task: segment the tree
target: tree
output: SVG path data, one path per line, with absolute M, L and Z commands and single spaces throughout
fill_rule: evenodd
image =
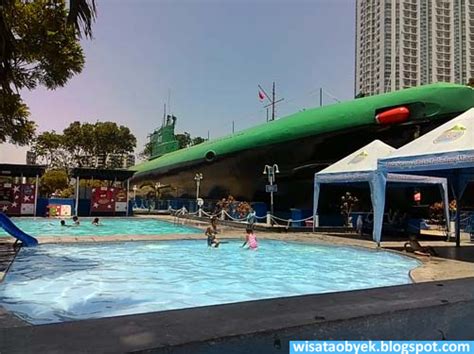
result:
M 63 130 L 64 144 L 64 148 L 68 153 L 74 165 L 80 167 L 88 165 L 90 157 L 94 156 L 95 151 L 94 142 L 94 125 L 89 123 L 82 123 L 76 120 Z
M 66 170 L 58 169 L 52 169 L 45 172 L 45 174 L 41 177 L 40 182 L 40 191 L 42 194 L 51 195 L 52 193 L 66 189 L 68 189 L 69 185 L 69 180 L 68 175 Z
M 92 165 L 95 158 L 99 158 L 102 162 L 108 162 L 106 167 L 114 168 L 121 167 L 122 162 L 121 157 L 125 154 L 133 152 L 136 145 L 136 138 L 126 126 L 119 126 L 113 122 L 98 122 L 94 124 L 86 123 L 82 123 L 77 121 L 72 123 L 63 130 L 63 135 L 57 134 L 55 131 L 42 133 L 35 141 L 33 149 L 38 155 L 44 158 L 49 166 L 58 167 L 76 166 L 80 167 Z
M 178 140 L 178 145 L 180 150 L 181 149 L 186 148 L 190 146 L 192 141 L 190 134 L 187 132 L 182 133 L 184 134 L 175 134 L 176 139 Z
M 352 195 L 350 192 L 347 192 L 341 197 L 340 212 L 343 217 L 343 220 L 344 226 L 350 226 L 350 219 L 352 212 L 353 208 L 359 201 L 357 197 Z
M 190 134 L 187 132 L 182 133 L 184 134 L 176 134 L 175 136 L 178 141 L 179 147 L 179 149 L 181 149 L 200 144 L 201 143 L 206 141 L 207 140 L 201 137 L 197 137 L 191 138 Z
M 57 134 L 54 130 L 50 132 L 45 132 L 41 134 L 35 139 L 34 144 L 32 149 L 38 158 L 43 159 L 44 164 L 49 167 L 60 168 L 67 168 L 69 164 L 69 160 L 67 155 L 64 150 L 64 139 L 63 135 Z
M 474 88 L 474 78 L 470 78 L 467 84 L 466 85 L 471 87 Z
M 94 147 L 95 155 L 101 157 L 106 162 L 111 155 L 122 155 L 133 151 L 136 145 L 136 138 L 126 126 L 117 126 L 117 124 L 113 122 L 97 122 L 94 127 Z M 108 167 L 116 168 L 116 167 L 112 160 Z
M 201 137 L 196 137 L 192 139 L 192 144 L 193 146 L 196 145 L 200 144 L 206 141 L 207 140 Z
M 138 154 L 138 157 L 141 159 L 147 159 L 151 157 L 152 151 L 152 145 L 151 141 L 150 141 L 146 143 L 144 147 L 144 150 Z
M 38 0 L 34 1 L 16 0 L 1 0 L 0 18 L 0 144 L 7 141 L 21 145 L 28 144 L 34 135 L 35 129 L 35 124 L 29 120 L 29 112 L 19 93 L 23 89 L 31 90 L 40 85 L 53 89 L 64 86 L 72 76 L 81 72 L 84 64 L 84 56 L 79 40 L 83 32 L 87 38 L 91 36 L 91 28 L 95 15 L 95 5 L 94 0 L 70 0 L 68 12 L 65 0 Z

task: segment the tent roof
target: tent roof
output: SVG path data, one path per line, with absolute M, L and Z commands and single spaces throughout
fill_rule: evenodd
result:
M 106 169 L 84 168 L 74 168 L 72 171 L 72 176 L 75 177 L 90 179 L 107 180 L 113 181 L 114 180 L 120 181 L 124 181 L 132 177 L 134 173 L 133 171 L 120 169 Z
M 471 109 L 428 133 L 405 145 L 389 156 L 380 160 L 379 166 L 389 171 L 424 170 L 455 168 L 474 166 L 474 108 Z
M 352 153 L 346 157 L 338 161 L 326 168 L 316 173 L 316 176 L 331 174 L 341 174 L 376 171 L 377 167 L 377 160 L 380 158 L 385 157 L 393 153 L 396 149 L 386 144 L 379 140 L 374 140 L 374 141 Z
M 6 176 L 21 177 L 19 176 L 28 177 L 35 177 L 36 175 L 41 176 L 45 173 L 46 166 L 40 165 L 32 165 L 10 164 L 0 164 L 0 175 Z

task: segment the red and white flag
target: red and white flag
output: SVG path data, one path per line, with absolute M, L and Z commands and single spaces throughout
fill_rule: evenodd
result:
M 265 97 L 264 93 L 260 90 L 259 89 L 258 95 L 260 100 L 262 101 L 266 98 Z

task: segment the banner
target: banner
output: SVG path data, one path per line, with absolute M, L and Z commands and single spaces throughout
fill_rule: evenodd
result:
M 23 184 L 23 185 L 8 183 L 0 183 L 0 210 L 8 215 L 34 215 L 34 208 L 36 195 L 35 194 L 35 184 Z
M 116 188 L 115 191 L 115 211 L 118 212 L 126 212 L 127 208 L 127 197 L 126 192 L 124 189 L 120 188 Z
M 111 213 L 115 212 L 115 188 L 111 187 L 98 187 L 92 189 L 91 204 L 91 213 L 97 212 L 104 213 Z
M 35 185 L 33 184 L 25 184 L 21 185 L 21 201 L 20 214 L 23 215 L 33 215 L 34 213 L 35 195 Z

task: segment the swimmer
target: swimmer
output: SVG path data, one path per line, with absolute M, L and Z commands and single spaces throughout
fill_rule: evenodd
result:
M 215 247 L 215 248 L 219 247 L 220 243 L 216 236 L 217 232 L 218 234 L 217 227 L 217 219 L 214 215 L 211 220 L 211 224 L 206 230 L 205 234 L 207 237 L 207 243 L 209 247 Z
M 72 225 L 67 225 L 65 221 L 66 220 L 61 220 L 60 222 L 60 226 L 66 227 L 70 227 Z
M 247 227 L 246 232 L 246 239 L 242 246 L 241 245 L 242 248 L 246 246 L 247 244 L 248 248 L 248 249 L 255 250 L 258 248 L 258 242 L 255 234 L 252 228 L 251 227 Z
M 97 217 L 93 219 L 92 224 L 92 225 L 99 226 L 101 225 L 99 221 L 99 218 Z
M 74 225 L 80 225 L 80 224 L 79 220 L 77 216 L 74 216 L 72 219 L 74 223 Z

